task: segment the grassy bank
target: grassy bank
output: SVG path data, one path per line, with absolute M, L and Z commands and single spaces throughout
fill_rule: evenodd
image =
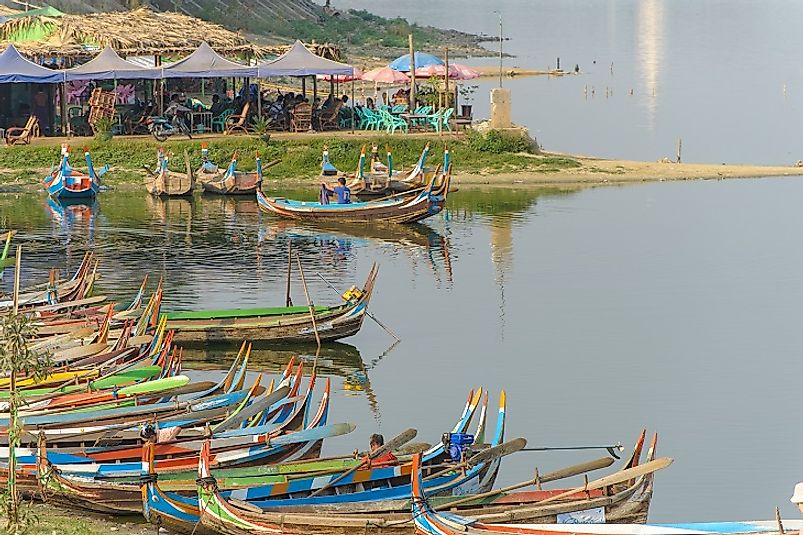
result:
M 109 516 L 62 510 L 52 504 L 35 503 L 31 505 L 26 504 L 35 520 L 24 533 L 30 535 L 108 535 L 115 533 L 130 535 L 151 535 L 156 532 L 154 526 L 147 524 L 141 516 L 133 516 L 126 518 L 116 518 Z M 5 527 L 6 519 L 0 516 L 0 526 Z
M 260 150 L 263 162 L 282 160 L 269 170 L 266 179 L 293 183 L 306 182 L 318 176 L 323 147 L 328 145 L 331 161 L 340 169 L 348 172 L 356 169 L 361 146 L 378 143 L 384 160 L 385 145 L 392 148 L 395 167 L 409 170 L 416 162 L 426 142 L 431 141 L 430 165 L 435 165 L 441 161 L 445 141 L 436 137 L 430 140 L 421 137 L 381 136 L 371 137 L 315 136 L 266 141 L 250 136 L 220 137 L 208 141 L 211 159 L 220 164 L 226 164 L 234 152 L 238 152 L 238 170 L 253 170 L 255 153 Z M 543 156 L 535 154 L 529 138 L 491 132 L 485 135 L 475 134 L 459 138 L 448 138 L 448 146 L 456 171 L 460 173 L 549 173 L 579 167 L 579 163 L 572 158 L 560 156 Z M 93 140 L 87 143 L 96 166 L 109 165 L 112 169 L 103 179 L 110 186 L 141 182 L 144 165 L 154 167 L 157 147 L 163 146 L 174 154 L 170 162 L 170 168 L 181 172 L 184 168 L 183 152 L 188 150 L 193 169 L 201 165 L 200 142 L 195 140 L 177 140 L 160 144 L 151 138 L 140 137 L 113 140 L 101 143 Z M 0 184 L 34 185 L 59 157 L 59 147 L 51 143 L 0 149 Z M 82 167 L 81 140 L 76 140 L 73 150 L 72 163 L 78 168 Z

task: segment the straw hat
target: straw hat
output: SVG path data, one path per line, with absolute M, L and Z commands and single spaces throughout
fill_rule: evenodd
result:
M 799 483 L 795 485 L 795 486 L 793 495 L 790 500 L 791 502 L 799 505 L 803 503 L 803 483 Z

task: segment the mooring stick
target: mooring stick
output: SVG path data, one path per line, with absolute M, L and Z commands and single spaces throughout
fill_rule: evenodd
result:
M 370 311 L 366 310 L 366 314 L 374 321 L 384 330 L 394 338 L 397 342 L 401 341 L 400 337 L 393 332 L 390 328 L 385 325 L 374 316 Z M 316 273 L 321 280 L 327 284 L 332 290 L 340 296 L 343 294 L 336 289 L 332 284 L 319 273 Z
M 302 265 L 298 254 L 296 254 L 296 258 L 301 278 L 304 291 L 308 303 L 310 314 L 317 345 L 319 351 L 321 347 L 320 338 L 317 327 L 315 316 L 314 306 L 309 294 L 305 279 Z

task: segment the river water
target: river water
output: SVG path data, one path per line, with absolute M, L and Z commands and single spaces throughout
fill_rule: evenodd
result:
M 504 59 L 505 66 L 538 69 L 554 68 L 558 57 L 565 71 L 580 66 L 581 75 L 556 78 L 541 76 L 503 81 L 512 90 L 514 122 L 527 126 L 547 150 L 616 158 L 655 160 L 668 157 L 674 160 L 680 137 L 684 162 L 741 163 L 790 165 L 803 157 L 800 135 L 803 104 L 803 66 L 796 52 L 803 44 L 800 22 L 803 18 L 803 3 L 786 0 L 566 0 L 558 2 L 547 0 L 444 0 L 437 2 L 422 0 L 341 0 L 334 5 L 365 9 L 387 16 L 402 16 L 418 23 L 499 36 L 499 20 L 494 11 L 501 11 L 505 49 L 516 57 Z M 488 90 L 498 84 L 497 80 L 482 80 L 474 97 L 475 117 L 488 117 Z M 498 65 L 498 59 L 466 60 L 470 64 Z M 487 43 L 488 48 L 498 50 L 498 43 Z
M 385 231 L 349 227 L 318 229 L 261 215 L 254 201 L 213 198 L 159 201 L 140 193 L 104 193 L 94 208 L 50 205 L 39 195 L 0 195 L 0 227 L 21 229 L 16 241 L 25 247 L 25 280 L 45 280 L 49 266 L 74 267 L 89 247 L 98 254 L 102 279 L 97 291 L 122 300 L 131 295 L 145 274 L 165 280 L 167 309 L 194 309 L 283 304 L 286 244 L 301 252 L 312 296 L 318 304 L 336 303 L 338 298 L 315 274 L 320 273 L 340 289 L 360 283 L 374 260 L 381 266 L 371 310 L 403 339 L 394 348 L 385 332 L 368 320 L 359 335 L 324 348 L 320 369 L 334 382 L 331 420 L 357 423 L 355 434 L 328 441 L 325 453 L 345 453 L 364 446 L 373 431 L 390 436 L 409 426 L 417 427 L 420 440 L 434 442 L 451 427 L 470 389 L 483 386 L 491 391 L 493 410 L 500 388 L 508 391 L 508 438 L 524 436 L 533 447 L 624 442 L 629 448 L 643 426 L 659 433 L 659 453 L 677 459 L 670 468 L 658 474 L 651 520 L 666 521 L 770 518 L 777 504 L 787 516 L 796 517 L 788 498 L 800 475 L 802 431 L 796 417 L 803 337 L 798 314 L 803 297 L 802 252 L 796 244 L 803 221 L 799 207 L 803 184 L 793 178 L 648 184 L 594 189 L 571 193 L 535 189 L 463 190 L 449 197 L 448 212 L 419 226 Z M 510 484 L 557 467 L 600 456 L 605 452 L 525 453 L 505 459 L 499 483 Z M 276 373 L 291 355 L 314 353 L 311 347 L 256 352 L 253 369 Z M 234 351 L 218 350 L 191 354 L 193 369 L 225 369 Z M 292 294 L 296 303 L 304 303 L 302 287 L 295 279 Z M 198 371 L 194 375 L 218 376 L 220 371 Z

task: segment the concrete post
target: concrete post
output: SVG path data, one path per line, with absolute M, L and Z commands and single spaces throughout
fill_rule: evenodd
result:
M 511 102 L 511 93 L 510 89 L 504 88 L 493 88 L 490 93 L 491 112 L 490 121 L 490 128 L 495 129 L 504 129 L 512 127 Z

